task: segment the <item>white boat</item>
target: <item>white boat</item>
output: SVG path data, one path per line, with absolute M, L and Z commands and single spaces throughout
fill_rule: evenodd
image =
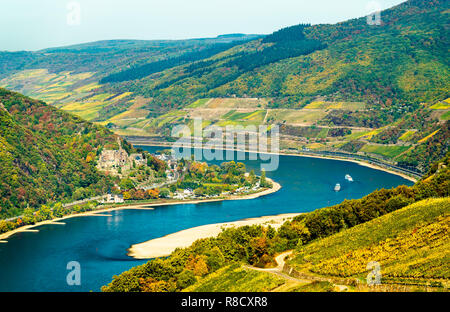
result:
M 338 183 L 337 183 L 334 188 L 334 191 L 338 192 L 339 190 L 340 192 L 341 187 L 342 186 Z
M 353 182 L 353 178 L 348 174 L 346 174 L 345 177 L 346 180 L 350 182 Z

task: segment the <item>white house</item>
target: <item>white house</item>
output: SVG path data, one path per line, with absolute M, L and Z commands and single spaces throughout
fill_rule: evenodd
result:
M 103 200 L 103 203 L 123 203 L 124 201 L 123 197 L 122 195 L 112 194 L 107 194 L 106 199 Z

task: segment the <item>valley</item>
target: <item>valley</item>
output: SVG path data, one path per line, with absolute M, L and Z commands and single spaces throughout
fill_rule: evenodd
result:
M 0 51 L 0 292 L 414 292 L 449 292 L 450 140 L 450 2 L 446 0 L 408 0 L 378 12 L 381 20 L 372 24 L 366 15 L 331 23 L 299 23 L 272 29 L 267 34 L 239 33 L 212 35 L 214 22 L 202 38 L 159 40 L 116 39 L 90 42 L 64 38 L 75 44 L 28 51 Z M 82 269 L 82 282 L 70 283 L 68 271 L 75 262 L 74 271 Z M 117 20 L 99 38 L 121 38 L 112 34 Z M 144 38 L 161 38 L 156 28 L 150 28 Z M 97 31 L 96 27 L 74 26 L 71 31 Z M 34 15 L 30 14 L 11 34 L 21 30 Z M 233 27 L 239 13 L 225 23 L 229 32 Z M 183 17 L 195 17 L 198 12 L 183 12 Z M 157 27 L 180 27 L 178 23 L 162 24 Z M 198 305 L 191 295 L 185 305 Z M 203 23 L 203 16 L 187 27 Z M 126 9 L 139 10 L 143 3 Z M 258 3 L 258 11 L 268 4 Z M 152 19 L 144 19 L 140 28 Z

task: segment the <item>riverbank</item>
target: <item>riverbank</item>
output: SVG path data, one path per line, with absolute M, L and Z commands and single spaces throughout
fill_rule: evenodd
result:
M 40 226 L 52 224 L 57 224 L 64 225 L 63 220 L 76 217 L 91 216 L 109 216 L 101 213 L 105 213 L 117 210 L 133 209 L 152 210 L 156 207 L 161 206 L 166 206 L 182 204 L 193 204 L 222 201 L 231 200 L 244 200 L 253 199 L 276 192 L 281 189 L 281 185 L 273 180 L 266 178 L 268 181 L 272 182 L 272 188 L 251 194 L 245 195 L 233 195 L 223 198 L 202 199 L 194 200 L 179 200 L 171 202 L 153 203 L 149 203 L 129 204 L 121 206 L 107 207 L 95 210 L 73 214 L 58 218 L 43 221 L 30 225 L 23 226 L 7 232 L 0 234 L 0 241 L 4 244 L 6 239 L 15 234 L 21 232 L 37 231 L 32 229 Z
M 304 154 L 298 155 L 300 154 L 279 153 L 279 155 L 294 156 L 325 159 L 352 162 L 358 164 L 362 166 L 368 167 L 372 169 L 383 171 L 391 174 L 399 176 L 403 178 L 412 182 L 416 183 L 418 181 L 415 178 L 400 172 L 382 167 L 374 164 L 368 163 L 360 160 L 348 159 L 350 158 L 333 157 L 317 155 L 308 155 Z
M 360 160 L 342 157 L 336 157 L 317 155 L 302 154 L 282 152 L 278 153 L 264 152 L 264 154 L 275 155 L 293 156 L 302 157 L 316 158 L 351 162 L 377 170 L 383 171 L 391 174 L 399 176 L 405 179 L 415 183 L 417 182 L 417 179 L 404 173 L 394 170 L 383 167 L 382 166 L 370 163 Z M 181 145 L 176 145 L 175 143 L 167 142 L 151 142 L 129 141 L 134 145 L 161 147 L 184 147 Z M 238 149 L 216 148 L 219 150 L 228 151 L 226 150 L 240 152 L 259 153 L 258 151 L 254 151 Z
M 196 227 L 181 231 L 159 238 L 154 239 L 138 244 L 132 245 L 128 250 L 128 255 L 136 259 L 148 259 L 169 256 L 175 249 L 188 247 L 193 244 L 196 240 L 206 238 L 217 236 L 225 229 L 232 227 L 239 227 L 251 225 L 269 225 L 277 229 L 285 222 L 301 214 L 299 213 L 293 213 L 289 214 L 285 214 L 240 220 L 241 221 L 212 224 Z

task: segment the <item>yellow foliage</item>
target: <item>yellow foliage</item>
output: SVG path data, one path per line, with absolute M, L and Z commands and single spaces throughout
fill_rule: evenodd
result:
M 432 137 L 438 132 L 441 130 L 439 129 L 435 131 L 429 135 L 418 141 L 418 143 L 423 143 L 425 142 Z
M 208 274 L 209 270 L 205 260 L 206 260 L 206 256 L 202 255 L 197 255 L 195 257 L 191 256 L 190 257 L 190 258 L 186 264 L 186 269 L 193 271 L 194 275 L 199 276 L 203 276 L 207 274 Z

